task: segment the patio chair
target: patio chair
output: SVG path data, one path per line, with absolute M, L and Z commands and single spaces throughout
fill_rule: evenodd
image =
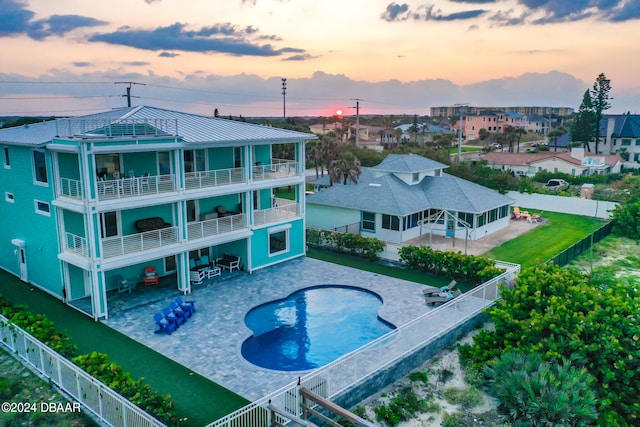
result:
M 239 270 L 240 257 L 228 254 L 224 254 L 223 258 L 218 258 L 216 261 L 216 265 L 222 267 L 223 270 L 227 270 L 230 272 L 234 270 L 234 269 Z
M 155 267 L 151 266 L 146 266 L 145 269 L 143 278 L 145 286 L 158 285 L 159 281 L 159 277 L 157 272 L 156 271 Z
M 425 286 L 422 290 L 423 295 L 427 296 L 431 296 L 433 294 L 437 294 L 442 291 L 440 290 L 442 289 L 432 286 Z
M 155 334 L 166 333 L 169 335 L 177 329 L 177 324 L 173 323 L 169 321 L 163 317 L 162 313 L 158 312 L 153 316 L 159 328 L 153 332 L 157 333 Z
M 175 301 L 182 309 L 186 311 L 190 311 L 192 313 L 196 311 L 195 306 L 195 301 L 191 300 L 183 301 L 181 297 L 176 297 Z
M 187 319 L 183 317 L 180 317 L 173 312 L 170 307 L 166 307 L 162 309 L 165 319 L 171 323 L 174 323 L 177 327 L 184 323 Z
M 115 181 L 107 181 L 103 175 L 101 178 L 100 176 L 100 185 L 102 194 L 105 195 L 108 189 L 114 196 L 116 193 Z
M 190 273 L 190 283 L 193 285 L 197 285 L 202 284 L 205 277 L 205 272 L 201 270 L 191 270 Z
M 185 320 L 190 317 L 192 313 L 190 311 L 186 311 L 181 308 L 175 301 L 171 301 L 170 306 L 171 310 L 179 317 L 183 317 Z

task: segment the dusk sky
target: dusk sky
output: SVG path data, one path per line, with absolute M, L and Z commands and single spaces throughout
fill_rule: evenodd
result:
M 114 82 L 134 82 L 132 105 L 147 105 L 209 115 L 217 108 L 221 115 L 283 116 L 282 78 L 287 78 L 286 116 L 333 115 L 337 108 L 354 115 L 355 99 L 360 99 L 361 114 L 428 114 L 431 106 L 470 103 L 474 105 L 529 105 L 577 107 L 600 72 L 611 79 L 613 106 L 607 113 L 640 112 L 640 0 L 429 0 L 398 2 L 371 0 L 0 0 L 0 115 L 77 115 L 126 106 L 126 85 Z

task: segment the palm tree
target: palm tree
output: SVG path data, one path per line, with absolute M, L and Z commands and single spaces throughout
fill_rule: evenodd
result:
M 362 172 L 361 164 L 357 157 L 350 155 L 344 155 L 330 163 L 329 168 L 330 185 L 333 186 L 334 183 L 342 182 L 343 185 L 347 185 L 348 181 L 350 181 L 357 185 L 358 179 Z

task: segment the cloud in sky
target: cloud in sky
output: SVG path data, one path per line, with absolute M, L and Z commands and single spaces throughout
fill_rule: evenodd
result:
M 330 115 L 338 108 L 348 111 L 353 104 L 352 98 L 361 98 L 361 114 L 429 114 L 429 107 L 467 102 L 477 105 L 551 105 L 577 108 L 585 91 L 590 85 L 566 73 L 555 71 L 547 73 L 527 73 L 516 77 L 487 80 L 475 84 L 459 85 L 445 79 L 426 79 L 407 82 L 396 80 L 369 82 L 352 79 L 342 74 L 332 74 L 316 71 L 308 78 L 287 78 L 287 111 L 291 116 Z M 46 114 L 63 114 L 65 108 L 78 114 L 124 106 L 123 89 L 114 81 L 133 81 L 146 84 L 132 89 L 139 105 L 149 105 L 201 114 L 211 114 L 217 107 L 222 115 L 265 116 L 279 116 L 282 110 L 281 77 L 264 78 L 251 74 L 240 74 L 229 77 L 204 73 L 194 73 L 178 78 L 157 75 L 150 71 L 146 73 L 131 72 L 125 73 L 110 70 L 89 72 L 79 75 L 60 70 L 52 70 L 36 84 L 0 85 L 0 96 L 31 97 L 44 93 L 65 96 L 77 94 L 83 99 L 65 101 L 65 105 L 52 103 Z M 639 93 L 613 93 L 615 101 L 613 112 L 636 108 L 635 98 Z M 0 115 L 22 112 L 21 108 L 33 107 L 33 101 L 12 100 L 11 104 L 0 104 Z M 32 78 L 0 73 L 0 81 L 33 81 Z M 78 105 L 88 97 L 95 103 L 84 110 Z M 46 81 L 72 81 L 79 84 L 47 85 Z M 39 101 L 37 107 L 41 109 L 47 108 L 45 103 Z M 612 85 L 615 92 L 615 80 Z
M 89 38 L 89 42 L 101 42 L 132 47 L 145 50 L 163 50 L 206 53 L 215 52 L 243 56 L 277 56 L 287 53 L 293 53 L 304 54 L 304 49 L 288 48 L 275 49 L 271 44 L 258 44 L 251 41 L 250 37 L 257 33 L 257 29 L 251 26 L 243 27 L 236 26 L 229 23 L 219 24 L 194 30 L 187 29 L 187 25 L 181 23 L 174 24 L 150 30 L 125 27 L 113 32 L 93 35 Z
M 52 15 L 48 18 L 33 21 L 34 13 L 26 8 L 26 4 L 18 0 L 0 0 L 0 37 L 7 36 L 25 34 L 35 40 L 42 40 L 50 36 L 62 36 L 76 29 L 84 27 L 93 27 L 106 24 L 106 22 L 94 18 L 75 15 Z
M 388 4 L 385 10 L 381 15 L 381 19 L 390 22 L 407 21 L 410 17 L 416 20 L 435 21 L 454 21 L 474 19 L 490 13 L 490 21 L 501 26 L 508 26 L 519 25 L 527 23 L 535 25 L 580 21 L 591 18 L 601 21 L 610 22 L 622 22 L 630 20 L 640 19 L 640 0 L 518 0 L 519 10 L 508 9 L 504 10 L 499 0 L 448 0 L 454 4 L 485 5 L 491 9 L 475 9 L 459 11 L 447 11 L 446 4 L 442 7 L 434 4 L 424 4 L 413 8 L 407 3 L 400 4 L 393 2 Z

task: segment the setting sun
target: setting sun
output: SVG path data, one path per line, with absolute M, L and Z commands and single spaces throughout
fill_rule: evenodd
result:
M 343 113 L 341 109 L 337 109 L 335 113 L 337 117 L 338 116 L 342 116 Z

